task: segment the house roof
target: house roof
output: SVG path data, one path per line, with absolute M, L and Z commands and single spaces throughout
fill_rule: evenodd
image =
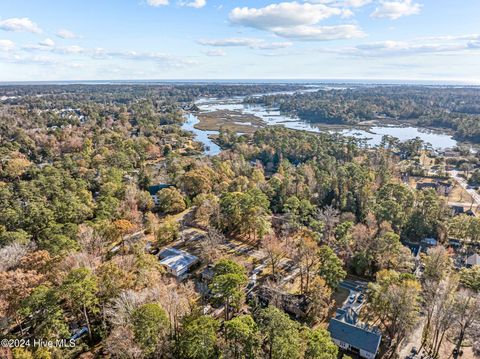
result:
M 173 256 L 180 255 L 187 252 L 171 247 L 161 250 L 158 254 L 159 258 L 162 259 Z
M 153 185 L 148 187 L 148 191 L 152 196 L 156 194 L 157 194 L 157 192 L 165 188 L 168 188 L 174 186 L 170 184 L 156 184 L 158 185 Z
M 421 244 L 427 245 L 428 246 L 435 246 L 439 243 L 438 242 L 435 238 L 423 238 L 425 239 L 421 240 Z
M 465 214 L 472 217 L 476 217 L 476 216 L 475 212 L 470 209 L 466 211 Z
M 329 323 L 328 330 L 333 338 L 349 344 L 355 348 L 367 351 L 367 352 L 376 354 L 378 350 L 381 340 L 381 334 L 373 332 L 364 328 L 347 323 L 338 319 L 332 318 Z
M 476 254 L 474 254 L 467 258 L 466 263 L 468 265 L 474 266 L 476 265 L 480 265 L 480 255 L 479 255 L 475 253 Z
M 420 254 L 422 248 L 420 244 L 417 244 L 405 242 L 403 244 L 407 247 L 408 247 L 412 254 L 415 258 Z
M 349 309 L 337 309 L 336 312 L 336 319 L 343 321 L 350 324 L 355 325 L 358 321 L 358 315 L 356 311 L 351 308 L 347 308 Z
M 463 206 L 454 205 L 450 206 L 450 207 L 454 215 L 459 214 L 463 214 L 464 212 L 464 208 Z
M 162 258 L 159 263 L 170 268 L 176 272 L 180 274 L 187 270 L 192 265 L 198 261 L 197 257 L 186 252 L 173 248 L 167 248 L 159 253 L 159 257 Z
M 417 189 L 430 188 L 436 188 L 438 187 L 438 183 L 434 182 L 418 182 L 416 186 Z

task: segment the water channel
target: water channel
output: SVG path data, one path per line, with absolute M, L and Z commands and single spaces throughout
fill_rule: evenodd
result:
M 347 128 L 343 127 L 312 124 L 301 119 L 287 116 L 281 114 L 278 108 L 271 108 L 261 105 L 243 104 L 243 97 L 233 97 L 228 99 L 204 98 L 199 99 L 196 103 L 201 112 L 211 112 L 219 110 L 223 110 L 240 111 L 246 114 L 254 115 L 263 120 L 266 126 L 281 125 L 291 129 L 313 132 L 328 132 L 332 133 L 337 132 L 343 135 L 365 140 L 368 145 L 373 146 L 379 145 L 383 136 L 388 135 L 395 137 L 402 141 L 418 137 L 427 143 L 431 144 L 432 148 L 437 149 L 453 148 L 457 145 L 457 141 L 453 139 L 450 135 L 439 132 L 411 126 L 385 125 L 375 124 L 367 128 L 364 126 L 352 126 Z M 186 121 L 182 126 L 183 129 L 193 132 L 196 140 L 204 144 L 206 155 L 216 155 L 221 151 L 220 147 L 213 142 L 210 136 L 218 134 L 218 131 L 201 130 L 194 127 L 199 121 L 195 114 L 189 113 Z M 308 89 L 307 91 L 313 91 L 318 89 Z

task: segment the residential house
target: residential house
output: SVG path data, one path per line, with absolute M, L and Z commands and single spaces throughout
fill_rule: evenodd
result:
M 465 263 L 467 268 L 470 268 L 474 266 L 480 266 L 480 255 L 476 253 L 467 258 Z
M 452 216 L 455 216 L 460 215 L 465 213 L 464 208 L 463 206 L 453 205 L 451 206 L 449 206 L 451 210 Z
M 476 217 L 476 216 L 475 212 L 471 209 L 468 210 L 464 213 L 468 216 L 472 217 Z
M 434 238 L 423 238 L 425 239 L 421 240 L 420 244 L 425 251 L 425 253 L 427 249 L 432 247 L 436 247 L 438 245 L 438 241 Z
M 265 307 L 269 305 L 273 305 L 279 308 L 298 319 L 306 317 L 309 305 L 309 299 L 304 295 L 287 293 L 283 291 L 264 285 L 259 287 L 256 296 L 261 306 Z
M 358 315 L 350 308 L 348 309 L 338 309 L 335 318 L 332 318 L 329 323 L 328 330 L 334 343 L 342 349 L 347 350 L 358 355 L 363 358 L 370 359 L 375 358 L 378 352 L 382 336 L 378 329 L 369 326 L 358 321 Z
M 446 181 L 434 180 L 436 181 L 421 181 L 417 182 L 416 187 L 417 190 L 427 189 L 432 188 L 430 189 L 435 189 L 438 193 L 442 195 L 447 196 L 450 194 L 453 189 L 453 183 Z
M 439 185 L 435 182 L 417 182 L 416 187 L 417 190 L 428 189 L 430 188 L 433 189 L 437 190 L 438 186 Z
M 183 279 L 184 276 L 192 266 L 199 262 L 199 258 L 186 252 L 175 248 L 167 248 L 163 250 L 158 254 L 160 260 L 160 264 L 165 267 L 168 272 L 173 275 L 179 279 Z
M 163 189 L 171 187 L 173 187 L 173 185 L 169 184 L 156 184 L 158 185 L 153 185 L 148 187 L 148 191 L 153 200 L 155 205 L 158 205 L 159 203 L 158 196 L 158 192 Z
M 420 255 L 423 249 L 421 245 L 417 243 L 414 243 L 403 241 L 402 240 L 402 244 L 406 246 L 410 251 L 414 260 L 414 265 L 413 272 L 417 275 L 421 274 L 420 273 L 421 267 L 421 259 Z

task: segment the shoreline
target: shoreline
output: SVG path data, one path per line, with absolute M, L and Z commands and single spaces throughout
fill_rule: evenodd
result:
M 193 126 L 198 130 L 205 131 L 218 131 L 222 129 L 230 130 L 237 133 L 254 133 L 258 128 L 270 125 L 259 117 L 252 114 L 247 114 L 237 110 L 215 110 L 211 112 L 203 110 L 194 114 L 200 121 Z M 317 122 L 311 122 L 299 120 L 319 130 L 328 132 L 333 131 L 338 132 L 346 130 L 351 131 L 359 130 L 376 135 L 371 129 L 375 127 L 396 128 L 404 128 L 413 127 L 417 128 L 419 132 L 450 136 L 460 144 L 464 144 L 472 146 L 479 146 L 480 144 L 460 139 L 454 137 L 455 133 L 452 129 L 420 126 L 415 121 L 401 120 L 396 121 L 392 119 L 382 120 L 380 119 L 363 121 L 356 124 L 333 124 Z M 286 125 L 292 121 L 285 120 L 277 123 L 280 125 Z M 304 131 L 314 132 L 307 129 Z

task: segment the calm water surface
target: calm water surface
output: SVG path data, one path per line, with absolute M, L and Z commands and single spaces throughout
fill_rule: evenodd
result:
M 395 137 L 402 141 L 418 137 L 436 149 L 452 148 L 456 146 L 458 142 L 449 135 L 411 126 L 401 126 L 375 125 L 370 127 L 367 132 L 363 126 L 340 129 L 338 127 L 325 125 L 316 126 L 298 118 L 282 115 L 278 108 L 270 108 L 260 105 L 242 104 L 243 97 L 233 97 L 228 99 L 203 98 L 198 100 L 196 104 L 202 112 L 210 112 L 221 110 L 241 111 L 246 114 L 251 114 L 260 118 L 265 122 L 267 126 L 276 125 L 281 125 L 291 129 L 308 131 L 313 132 L 328 132 L 332 133 L 337 132 L 343 135 L 365 140 L 368 145 L 373 146 L 379 145 L 383 135 L 389 135 Z M 205 151 L 207 155 L 217 155 L 222 150 L 208 136 L 218 134 L 218 131 L 209 131 L 197 129 L 193 126 L 199 122 L 198 118 L 194 114 L 189 114 L 182 128 L 193 132 L 196 140 L 203 143 L 208 150 Z M 309 89 L 302 92 L 315 91 L 318 89 Z

